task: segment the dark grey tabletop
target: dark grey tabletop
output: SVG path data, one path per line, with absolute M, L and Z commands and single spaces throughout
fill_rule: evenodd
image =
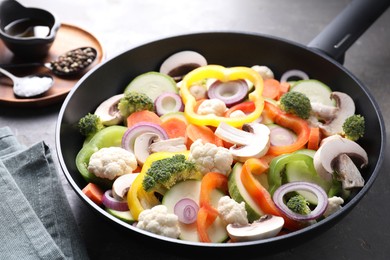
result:
M 63 22 L 80 26 L 97 36 L 106 51 L 108 59 L 125 50 L 143 43 L 153 40 L 184 33 L 227 30 L 266 34 L 280 37 L 304 44 L 309 42 L 351 1 L 341 0 L 275 0 L 271 1 L 259 0 L 195 0 L 191 1 L 169 0 L 78 0 L 58 0 L 54 1 L 34 0 L 19 0 L 23 5 L 47 8 L 56 13 Z M 266 256 L 261 253 L 244 257 L 256 259 L 350 259 L 390 259 L 390 249 L 388 243 L 390 236 L 390 208 L 389 197 L 390 177 L 387 172 L 390 167 L 389 160 L 385 160 L 381 172 L 369 192 L 349 214 L 331 229 L 310 241 L 289 250 Z M 389 90 L 390 60 L 390 10 L 386 11 L 348 51 L 344 65 L 349 70 L 369 88 L 381 109 L 386 125 L 390 124 L 390 94 Z M 160 251 L 151 246 L 118 231 L 94 214 L 76 195 L 58 168 L 76 219 L 92 259 L 149 259 L 153 258 L 166 259 L 182 259 L 173 252 Z M 61 103 L 42 108 L 30 109 L 0 106 L 0 126 L 8 125 L 15 133 L 20 141 L 28 145 L 44 139 L 55 152 L 55 130 L 57 118 Z M 389 155 L 389 145 L 387 145 L 387 158 Z M 389 129 L 386 136 L 389 140 Z

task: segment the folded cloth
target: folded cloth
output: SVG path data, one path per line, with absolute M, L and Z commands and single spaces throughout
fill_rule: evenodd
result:
M 27 148 L 19 143 L 8 126 L 0 129 L 0 235 L 1 239 L 0 246 L 0 259 L 21 259 L 25 260 L 36 259 L 88 259 L 87 253 L 69 204 L 60 181 L 48 146 L 42 141 Z

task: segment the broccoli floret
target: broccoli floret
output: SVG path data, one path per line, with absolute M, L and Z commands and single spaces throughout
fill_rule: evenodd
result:
M 81 134 L 85 136 L 88 140 L 89 139 L 99 131 L 105 128 L 100 118 L 100 117 L 95 114 L 94 114 L 89 113 L 79 120 L 78 124 L 78 128 Z
M 294 114 L 295 115 L 304 119 L 308 119 L 310 115 L 311 110 L 311 106 L 310 99 L 304 94 L 300 92 L 295 91 L 291 91 L 282 95 L 280 99 L 280 105 L 281 109 L 288 113 Z
M 144 93 L 136 92 L 128 92 L 123 95 L 125 96 L 121 98 L 121 99 L 118 105 L 118 108 L 121 114 L 124 118 L 126 118 L 131 114 L 135 112 L 145 110 L 154 111 L 154 103 L 152 99 L 145 94 Z
M 356 141 L 360 138 L 363 137 L 365 130 L 365 120 L 363 116 L 359 115 L 352 115 L 346 119 L 342 126 L 345 137 L 351 140 Z
M 294 212 L 302 215 L 306 215 L 310 213 L 311 211 L 310 206 L 309 208 L 309 203 L 304 196 L 303 196 L 299 194 L 293 196 L 288 200 L 286 206 Z
M 179 182 L 191 179 L 195 179 L 200 180 L 202 175 L 197 169 L 195 163 L 187 160 L 184 155 L 178 154 L 177 155 L 159 160 L 153 162 L 150 167 L 147 171 L 145 176 L 143 180 L 143 186 L 144 190 L 150 192 L 150 191 L 158 193 L 164 195 L 166 191 L 170 189 L 174 185 Z

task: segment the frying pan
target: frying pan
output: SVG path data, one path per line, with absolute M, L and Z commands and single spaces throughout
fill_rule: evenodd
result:
M 306 46 L 275 37 L 263 35 L 234 32 L 212 32 L 182 35 L 159 40 L 142 45 L 124 52 L 107 61 L 84 76 L 66 97 L 59 114 L 56 131 L 56 148 L 60 165 L 69 183 L 82 200 L 97 214 L 109 223 L 117 227 L 120 232 L 125 232 L 137 239 L 143 239 L 150 244 L 162 248 L 174 248 L 175 252 L 182 252 L 188 256 L 195 252 L 204 251 L 209 254 L 232 254 L 251 251 L 266 253 L 282 248 L 287 249 L 327 230 L 350 212 L 367 192 L 372 185 L 378 173 L 384 157 L 385 141 L 385 130 L 384 123 L 379 107 L 367 88 L 342 65 L 345 52 L 353 43 L 386 9 L 390 4 L 388 0 L 371 1 L 367 0 L 357 0 L 348 5 L 325 29 Z M 256 64 L 266 65 L 271 68 L 277 78 L 284 72 L 291 69 L 299 69 L 307 72 L 310 78 L 317 79 L 330 86 L 333 90 L 347 93 L 354 99 L 357 108 L 356 113 L 364 115 L 367 127 L 365 137 L 359 142 L 369 154 L 369 165 L 362 173 L 367 183 L 348 201 L 342 209 L 325 220 L 296 232 L 278 237 L 249 242 L 217 244 L 196 243 L 167 238 L 142 231 L 115 218 L 89 200 L 81 191 L 86 184 L 76 168 L 75 158 L 83 143 L 83 139 L 76 127 L 78 120 L 89 112 L 93 112 L 102 101 L 116 94 L 121 93 L 130 81 L 136 76 L 149 71 L 157 71 L 162 63 L 168 56 L 182 50 L 194 50 L 205 56 L 210 64 L 217 64 L 225 66 L 252 66 Z

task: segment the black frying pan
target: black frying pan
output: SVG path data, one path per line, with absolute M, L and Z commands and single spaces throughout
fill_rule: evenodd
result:
M 63 104 L 58 119 L 56 133 L 56 146 L 60 164 L 68 181 L 80 198 L 88 204 L 92 210 L 106 220 L 131 236 L 144 239 L 156 246 L 166 247 L 187 253 L 202 250 L 211 253 L 232 253 L 252 250 L 264 253 L 282 248 L 286 249 L 328 229 L 348 213 L 361 199 L 372 185 L 378 173 L 384 157 L 385 141 L 385 132 L 384 123 L 378 106 L 367 88 L 341 65 L 345 52 L 351 45 L 386 9 L 390 4 L 388 0 L 358 0 L 353 2 L 319 35 L 307 47 L 275 37 L 231 32 L 219 32 L 184 35 L 155 41 L 127 51 L 109 60 L 84 76 L 69 94 Z M 162 62 L 169 56 L 181 50 L 194 50 L 205 56 L 210 64 L 219 64 L 227 67 L 240 65 L 247 66 L 258 64 L 269 66 L 278 78 L 284 72 L 291 69 L 299 69 L 308 73 L 310 78 L 317 79 L 332 87 L 333 90 L 347 93 L 356 101 L 357 112 L 366 118 L 367 127 L 365 136 L 360 143 L 369 154 L 369 166 L 363 172 L 366 184 L 340 211 L 317 224 L 284 236 L 251 242 L 220 244 L 207 244 L 176 240 L 150 234 L 118 220 L 87 199 L 81 190 L 86 184 L 76 168 L 75 157 L 81 147 L 83 139 L 75 126 L 79 119 L 96 108 L 100 103 L 109 97 L 122 92 L 127 85 L 135 76 L 148 71 L 157 71 Z

